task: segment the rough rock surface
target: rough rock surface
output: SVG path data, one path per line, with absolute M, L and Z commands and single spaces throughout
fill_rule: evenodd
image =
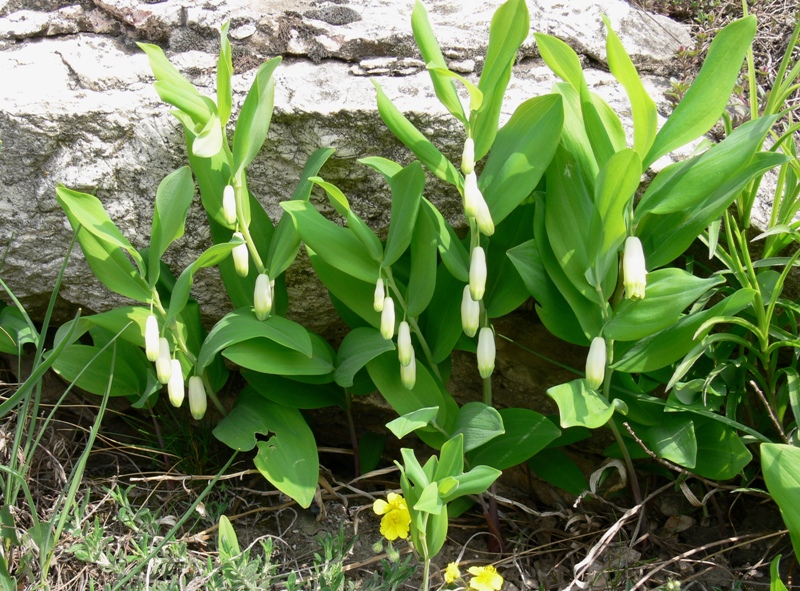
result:
M 379 121 L 370 77 L 377 78 L 393 101 L 448 154 L 458 154 L 463 138 L 435 97 L 409 28 L 412 0 L 178 0 L 140 2 L 133 0 L 0 0 L 0 71 L 4 83 L 0 89 L 0 244 L 9 245 L 1 275 L 34 316 L 41 317 L 72 233 L 54 197 L 57 183 L 97 195 L 125 234 L 138 248 L 147 244 L 155 189 L 163 177 L 186 161 L 179 125 L 155 93 L 147 60 L 134 41 L 159 42 L 176 65 L 207 94 L 212 94 L 219 25 L 228 19 L 234 48 L 235 100 L 240 104 L 260 62 L 279 54 L 285 58 L 277 73 L 276 110 L 266 147 L 250 168 L 249 185 L 276 221 L 281 212 L 278 203 L 290 195 L 307 156 L 320 147 L 333 146 L 338 152 L 321 173 L 346 191 L 355 208 L 375 229 L 388 227 L 389 196 L 379 177 L 354 161 L 373 154 L 408 161 L 408 153 Z M 665 18 L 644 13 L 621 0 L 567 2 L 554 0 L 529 0 L 532 29 L 561 37 L 587 59 L 589 84 L 621 114 L 629 111 L 627 99 L 603 67 L 605 52 L 601 10 L 607 14 L 638 67 L 645 72 L 649 91 L 664 108 L 665 73 L 678 46 L 690 42 L 686 29 Z M 434 29 L 451 67 L 475 79 L 479 75 L 491 17 L 500 1 L 430 0 L 427 4 Z M 125 303 L 93 279 L 77 248 L 68 267 L 58 310 L 63 319 L 78 306 L 94 312 Z M 311 327 L 324 331 L 330 307 L 311 272 L 301 264 L 290 269 L 290 315 Z M 522 49 L 506 99 L 504 118 L 525 98 L 548 92 L 555 78 L 537 57 L 532 34 Z M 186 236 L 166 255 L 175 273 L 180 272 L 210 241 L 199 204 L 191 210 Z M 211 270 L 198 277 L 193 291 L 210 322 L 229 311 L 218 278 Z M 457 200 L 433 183 L 433 198 L 457 221 Z

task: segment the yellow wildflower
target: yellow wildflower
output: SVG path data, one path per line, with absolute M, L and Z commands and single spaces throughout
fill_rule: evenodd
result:
M 402 496 L 395 493 L 388 493 L 387 498 L 388 502 L 381 499 L 376 500 L 373 505 L 373 511 L 378 515 L 382 515 L 380 530 L 381 534 L 390 541 L 392 541 L 398 538 L 405 539 L 408 537 L 411 519 L 407 504 L 405 500 Z
M 478 591 L 499 591 L 502 587 L 504 581 L 502 576 L 496 570 L 493 566 L 478 567 L 476 566 L 468 568 L 468 572 L 474 577 L 470 580 L 469 588 Z
M 456 562 L 452 562 L 447 565 L 444 576 L 444 579 L 447 584 L 451 584 L 461 577 L 461 573 Z

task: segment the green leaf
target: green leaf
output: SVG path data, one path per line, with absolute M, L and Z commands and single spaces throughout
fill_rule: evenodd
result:
M 277 404 L 291 408 L 302 409 L 315 409 L 333 406 L 338 406 L 344 410 L 346 406 L 345 395 L 341 388 L 333 384 L 315 384 L 302 382 L 277 375 L 265 374 L 250 370 L 242 369 L 241 374 L 247 381 L 250 386 L 267 399 Z
M 235 531 L 229 519 L 225 515 L 221 515 L 219 520 L 218 529 L 218 549 L 220 562 L 224 564 L 240 554 L 240 549 Z
M 265 338 L 308 357 L 312 357 L 313 349 L 310 334 L 304 327 L 292 321 L 282 317 L 273 315 L 263 321 L 258 321 L 252 309 L 240 309 L 228 314 L 216 323 L 203 342 L 197 361 L 198 368 L 202 369 L 209 365 L 218 352 L 231 346 L 251 339 Z
M 607 37 L 606 46 L 609 69 L 616 79 L 624 86 L 630 102 L 634 129 L 634 141 L 633 148 L 638 154 L 640 158 L 644 158 L 651 148 L 658 129 L 657 111 L 655 103 L 646 90 L 631 60 L 618 37 L 613 30 L 607 17 L 603 14 L 603 18 L 607 31 Z
M 448 477 L 456 477 L 463 473 L 464 465 L 464 437 L 462 433 L 458 433 L 445 442 L 441 449 L 439 456 L 439 462 L 435 471 L 433 480 L 439 482 Z M 441 485 L 439 490 L 441 491 Z
M 452 276 L 443 264 L 438 269 L 434 294 L 424 314 L 425 323 L 424 334 L 431 350 L 433 362 L 438 364 L 449 358 L 462 333 L 462 329 L 460 317 L 460 303 L 464 285 Z
M 221 122 L 221 127 L 224 129 L 230 119 L 232 106 L 232 96 L 231 81 L 233 73 L 232 56 L 231 45 L 228 38 L 228 33 L 230 22 L 226 21 L 220 28 L 220 50 L 217 65 L 217 95 L 218 115 Z
M 413 450 L 408 448 L 401 448 L 401 454 L 406 477 L 418 488 L 423 488 L 428 485 L 429 480 L 422 467 L 418 461 Z M 404 494 L 408 503 L 417 502 Z M 418 499 L 420 494 L 418 491 L 416 499 Z
M 434 420 L 438 413 L 438 407 L 421 408 L 401 416 L 387 423 L 386 427 L 399 439 L 418 429 L 426 427 Z
M 193 140 L 191 147 L 191 151 L 193 155 L 199 158 L 210 158 L 222 151 L 224 138 L 221 123 L 217 116 L 211 116 Z
M 460 408 L 457 415 L 452 435 L 463 434 L 463 449 L 465 453 L 470 451 L 497 437 L 505 432 L 501 415 L 496 409 L 481 402 L 469 402 Z
M 452 71 L 445 67 L 436 67 L 429 63 L 426 68 L 431 71 L 432 77 L 435 75 L 444 78 L 451 78 L 459 81 L 468 92 L 470 99 L 470 111 L 479 111 L 483 101 L 483 94 L 481 90 L 464 77 Z M 461 120 L 466 124 L 468 122 Z
M 508 408 L 499 410 L 505 432 L 471 451 L 468 455 L 470 465 L 484 464 L 500 470 L 504 470 L 521 463 L 538 453 L 560 435 L 560 430 L 544 416 L 531 410 L 522 408 Z
M 527 37 L 530 29 L 530 18 L 525 0 L 508 0 L 497 9 L 493 16 L 490 28 L 490 36 L 485 59 L 478 86 L 483 94 L 481 109 L 470 116 L 470 123 L 475 144 L 475 160 L 480 160 L 488 152 L 494 141 L 503 100 L 519 48 Z
M 421 197 L 425 184 L 425 174 L 418 162 L 414 162 L 393 176 L 389 182 L 392 192 L 391 217 L 383 260 L 383 265 L 388 267 L 395 263 L 406 250 L 411 242 L 419 210 Z
M 453 277 L 464 283 L 469 282 L 469 253 L 455 233 L 453 229 L 434 205 L 430 203 L 427 199 L 423 198 L 422 202 L 424 211 L 430 218 L 436 228 L 439 251 L 443 262 Z
M 559 143 L 564 116 L 562 98 L 555 93 L 527 100 L 517 108 L 510 119 L 498 132 L 487 161 L 479 179 L 479 186 L 485 198 L 495 224 L 502 222 L 535 188 L 545 171 Z
M 668 460 L 686 468 L 693 469 L 696 464 L 698 446 L 695 434 L 694 422 L 683 413 L 680 413 L 676 416 L 664 415 L 661 424 L 652 427 L 645 432 L 642 438 L 649 448 L 661 458 Z
M 604 329 L 604 335 L 615 340 L 630 341 L 638 340 L 671 326 L 677 321 L 682 311 L 711 288 L 724 282 L 723 278 L 717 275 L 704 279 L 700 278 L 680 269 L 668 268 L 649 273 L 645 296 L 642 300 L 624 300 L 617 308 L 613 316 Z
M 390 351 L 375 358 L 366 365 L 369 374 L 380 392 L 399 415 L 404 415 L 420 408 L 439 407 L 436 422 L 441 429 L 451 433 L 458 408 L 450 393 L 442 387 L 422 363 L 417 362 L 417 379 L 413 389 L 409 390 L 404 387 L 400 379 L 400 366 L 395 353 Z M 437 449 L 447 440 L 439 430 L 423 429 L 417 433 L 425 442 Z
M 230 344 L 222 353 L 224 357 L 242 367 L 262 373 L 289 376 L 326 376 L 332 373 L 334 369 L 332 356 L 325 341 L 317 335 L 309 333 L 311 338 L 312 352 L 311 356 L 278 343 L 270 338 L 258 337 Z M 270 320 L 280 318 L 273 315 Z
M 588 387 L 585 379 L 577 379 L 567 383 L 549 388 L 546 393 L 557 403 L 560 413 L 560 426 L 565 429 L 572 427 L 579 426 L 591 429 L 598 428 L 606 424 L 611 418 L 614 412 L 614 408 L 608 401 L 595 391 Z
M 297 501 L 303 508 L 308 508 L 313 500 L 319 475 L 319 464 L 314 436 L 299 411 L 272 403 L 250 388 L 245 388 L 238 396 L 233 410 L 221 420 L 213 432 L 218 439 L 233 449 L 248 451 L 258 446 L 258 452 L 254 460 L 255 467 L 278 489 Z M 257 441 L 256 434 L 266 435 L 274 433 L 267 441 Z
M 589 489 L 589 485 L 583 473 L 574 460 L 560 449 L 544 449 L 527 462 L 531 470 L 538 476 L 547 482 L 573 495 L 578 496 Z
M 747 50 L 754 38 L 756 30 L 756 18 L 752 15 L 728 24 L 716 36 L 710 46 L 702 67 L 695 80 L 657 135 L 644 163 L 645 169 L 663 155 L 690 142 L 706 132 L 718 121 L 726 106 L 741 69 L 743 59 Z
M 796 556 L 800 558 L 800 507 L 796 501 L 800 496 L 800 448 L 783 444 L 765 443 L 760 446 L 762 471 L 767 488 L 780 509 L 784 522 L 788 528 Z
M 732 428 L 713 419 L 704 419 L 694 418 L 697 443 L 697 460 L 693 472 L 707 478 L 715 480 L 727 480 L 736 477 L 752 459 L 752 455 L 736 433 Z
M 365 165 L 382 174 L 387 182 L 396 174 L 403 170 L 402 166 L 396 162 L 382 157 L 366 157 L 358 160 L 358 162 Z
M 115 358 L 113 348 L 103 350 L 99 347 L 77 344 L 66 347 L 52 364 L 54 371 L 66 381 L 75 383 L 77 387 L 96 395 L 103 395 L 108 388 L 111 397 L 138 395 L 145 393 L 147 383 L 146 374 L 152 370 L 143 353 L 131 345 L 124 347 L 122 341 L 117 341 L 117 353 Z M 109 369 L 113 366 L 114 370 L 113 379 L 109 387 Z
M 414 317 L 419 316 L 429 305 L 435 292 L 437 272 L 437 233 L 431 218 L 424 214 L 417 216 L 411 243 L 411 264 L 408 287 L 407 315 Z
M 463 496 L 474 494 L 480 494 L 486 491 L 491 485 L 502 473 L 501 471 L 491 467 L 482 465 L 477 465 L 468 472 L 454 477 L 457 483 L 454 487 L 449 490 L 447 494 L 442 495 L 442 500 L 446 503 Z
M 413 510 L 437 515 L 441 514 L 444 505 L 441 498 L 439 497 L 438 486 L 437 482 L 432 482 L 425 486 L 419 499 L 413 507 Z
M 780 564 L 781 556 L 779 553 L 773 560 L 770 565 L 770 591 L 788 591 L 787 587 L 782 581 L 780 577 Z M 796 551 L 796 554 L 800 556 L 800 552 Z
M 452 164 L 393 104 L 376 81 L 372 80 L 376 88 L 379 114 L 386 125 L 414 154 L 434 175 L 447 182 L 458 187 L 462 187 L 463 181 L 460 174 Z
M 551 70 L 560 78 L 571 85 L 571 87 L 579 93 L 587 86 L 583 73 L 579 57 L 575 51 L 563 41 L 555 37 L 537 32 L 534 36 L 541 56 Z
M 380 325 L 380 313 L 376 312 L 373 307 L 375 289 L 377 276 L 370 282 L 359 280 L 329 264 L 314 251 L 307 248 L 309 257 L 316 274 L 333 296 L 335 306 L 337 300 L 343 304 L 367 324 L 377 329 Z M 358 326 L 363 322 L 358 324 L 351 322 L 340 311 L 340 315 L 352 326 Z
M 620 119 L 610 106 L 598 95 L 587 90 L 581 96 L 581 107 L 587 136 L 598 164 L 602 167 L 613 154 L 626 148 L 626 135 Z
M 336 383 L 345 388 L 352 386 L 355 374 L 363 368 L 371 360 L 381 354 L 395 349 L 393 341 L 389 339 L 384 339 L 377 329 L 369 327 L 361 327 L 350 331 L 342 341 L 337 354 L 335 377 Z
M 244 170 L 252 161 L 260 150 L 267 136 L 273 110 L 274 100 L 274 83 L 273 72 L 282 60 L 279 56 L 264 63 L 260 66 L 242 107 L 237 120 L 233 143 L 233 157 L 234 167 L 233 176 L 238 179 Z
M 483 300 L 489 318 L 496 318 L 511 313 L 529 298 L 528 290 L 514 265 L 507 255 L 507 251 L 532 235 L 534 208 L 533 204 L 526 203 L 517 208 L 514 215 L 507 218 L 496 227 L 497 231 L 486 248 L 487 267 L 488 271 L 485 294 Z
M 285 271 L 296 258 L 301 240 L 290 215 L 282 215 L 274 234 L 269 244 L 269 248 L 266 260 L 266 265 L 271 278 L 275 278 Z M 333 148 L 320 148 L 309 157 L 301 174 L 301 178 L 292 196 L 292 200 L 308 201 L 314 183 L 309 179 L 316 176 L 321 168 L 334 152 Z
M 160 274 L 160 259 L 170 244 L 184 234 L 186 216 L 194 195 L 194 186 L 191 170 L 188 166 L 184 166 L 165 177 L 159 185 L 156 196 L 150 241 L 148 272 L 149 283 L 151 287 L 155 286 Z
M 416 0 L 412 14 L 411 23 L 414 37 L 423 59 L 429 66 L 429 71 L 437 98 L 447 108 L 449 112 L 463 123 L 467 124 L 467 118 L 464 112 L 463 107 L 452 80 L 442 74 L 438 69 L 446 69 L 446 63 L 443 56 L 430 24 L 426 10 L 420 1 Z
M 622 355 L 615 355 L 616 361 L 610 366 L 616 370 L 629 373 L 639 373 L 655 371 L 671 364 L 684 356 L 712 329 L 711 325 L 695 337 L 696 330 L 708 320 L 716 316 L 727 316 L 735 314 L 750 305 L 756 291 L 749 289 L 741 289 L 709 309 L 685 316 L 669 327 L 638 341 Z
M 312 204 L 304 201 L 281 202 L 282 207 L 290 214 L 303 241 L 321 258 L 330 265 L 362 281 L 374 283 L 379 276 L 379 264 L 365 252 L 363 243 L 350 231 L 337 225 L 323 217 Z
M 177 280 L 173 289 L 167 315 L 167 322 L 169 323 L 180 314 L 188 301 L 195 273 L 202 268 L 213 266 L 218 264 L 228 258 L 233 248 L 238 245 L 244 243 L 240 240 L 213 245 L 203 253 L 189 266 L 183 271 Z

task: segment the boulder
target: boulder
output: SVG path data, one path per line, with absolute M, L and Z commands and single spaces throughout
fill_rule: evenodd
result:
M 411 1 L 381 0 L 172 0 L 149 2 L 130 0 L 0 0 L 0 69 L 5 83 L 0 88 L 0 214 L 0 244 L 8 245 L 0 275 L 35 318 L 41 318 L 73 233 L 55 199 L 56 184 L 97 195 L 121 230 L 137 248 L 147 246 L 156 187 L 165 175 L 186 162 L 182 131 L 156 93 L 147 60 L 135 41 L 160 43 L 174 64 L 206 94 L 213 95 L 219 24 L 229 20 L 234 54 L 234 113 L 243 100 L 259 64 L 274 54 L 285 58 L 276 75 L 276 106 L 268 141 L 249 171 L 249 185 L 275 222 L 282 213 L 279 203 L 290 196 L 307 157 L 319 147 L 335 147 L 337 152 L 321 173 L 346 191 L 356 211 L 380 232 L 388 228 L 389 194 L 380 177 L 355 160 L 372 154 L 409 162 L 409 153 L 385 127 L 378 116 L 371 78 L 377 79 L 391 98 L 449 156 L 459 155 L 463 132 L 436 99 L 410 30 Z M 554 34 L 569 43 L 586 61 L 588 83 L 620 113 L 630 112 L 626 96 L 605 69 L 605 36 L 600 14 L 606 13 L 645 78 L 648 90 L 666 112 L 667 71 L 678 48 L 691 42 L 686 28 L 663 17 L 642 12 L 621 0 L 568 2 L 529 0 L 531 31 Z M 450 67 L 474 80 L 480 73 L 491 17 L 501 0 L 478 2 L 431 0 L 427 3 L 431 21 Z M 105 289 L 92 275 L 76 247 L 67 268 L 56 319 L 69 318 L 78 306 L 97 313 L 128 302 Z M 329 303 L 308 265 L 301 261 L 289 270 L 290 317 L 323 332 L 334 319 Z M 537 56 L 532 34 L 521 50 L 505 102 L 504 119 L 526 98 L 549 92 L 555 78 Z M 199 202 L 190 211 L 186 234 L 166 255 L 176 275 L 211 243 Z M 210 324 L 230 309 L 214 270 L 200 273 L 192 290 Z M 460 224 L 460 203 L 453 191 L 432 181 L 429 194 L 454 224 Z M 326 211 L 323 197 L 312 197 Z

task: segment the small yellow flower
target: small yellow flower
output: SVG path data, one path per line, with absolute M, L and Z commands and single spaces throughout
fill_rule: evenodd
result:
M 456 562 L 452 562 L 447 565 L 444 576 L 444 579 L 447 584 L 451 584 L 461 577 L 461 573 Z
M 388 493 L 387 498 L 388 502 L 381 499 L 376 500 L 373 505 L 373 511 L 378 515 L 382 515 L 380 530 L 381 534 L 390 541 L 392 541 L 398 538 L 405 539 L 408 537 L 411 519 L 407 504 L 405 500 L 402 496 L 395 493 Z
M 483 567 L 472 566 L 467 570 L 473 577 L 470 581 L 469 588 L 478 591 L 499 591 L 502 587 L 504 582 L 503 578 L 492 565 Z

